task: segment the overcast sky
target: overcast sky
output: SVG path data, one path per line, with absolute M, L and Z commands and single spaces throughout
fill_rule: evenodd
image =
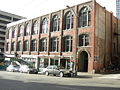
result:
M 53 12 L 66 8 L 66 4 L 67 5 L 71 6 L 79 4 L 83 2 L 89 1 L 91 0 L 0 0 L 0 10 L 15 14 L 23 16 L 29 18 L 31 18 L 39 16 Z M 96 0 L 100 5 L 105 6 L 108 11 L 110 11 L 114 12 L 114 16 L 116 13 L 115 14 L 116 9 L 115 4 L 116 6 L 116 0 Z

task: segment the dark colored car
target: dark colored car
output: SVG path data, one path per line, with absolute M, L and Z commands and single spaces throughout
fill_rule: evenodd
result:
M 57 66 L 53 65 L 54 66 L 48 66 L 45 72 L 45 73 L 48 77 L 49 74 L 52 74 L 56 76 L 57 75 L 61 76 L 60 77 L 66 76 L 70 76 L 74 73 L 70 70 L 66 69 L 61 69 Z

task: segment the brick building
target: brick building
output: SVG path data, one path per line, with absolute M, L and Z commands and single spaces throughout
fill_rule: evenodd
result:
M 117 62 L 120 51 L 119 48 L 120 48 L 119 35 L 118 37 L 119 32 L 120 24 L 119 26 L 120 21 L 115 17 L 114 17 L 112 12 L 107 11 L 105 7 L 103 7 L 100 5 L 94 0 L 87 2 L 77 5 L 45 15 L 28 20 L 22 22 L 18 22 L 17 24 L 12 23 L 8 25 L 8 30 L 6 36 L 6 41 L 5 50 L 6 54 L 13 56 L 17 53 L 19 57 L 27 61 L 32 63 L 35 67 L 40 68 L 47 67 L 45 66 L 52 65 L 57 65 L 63 68 L 67 68 L 67 69 L 71 68 L 78 71 L 79 72 L 91 72 L 94 70 L 97 72 L 99 72 L 109 65 L 114 63 Z

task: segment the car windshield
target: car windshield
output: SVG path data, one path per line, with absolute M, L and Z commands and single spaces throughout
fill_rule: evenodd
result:
M 28 66 L 30 68 L 34 68 L 32 66 Z
M 19 66 L 13 66 L 16 67 L 21 67 Z
M 53 69 L 57 69 L 59 68 L 55 66 L 54 68 L 53 66 Z

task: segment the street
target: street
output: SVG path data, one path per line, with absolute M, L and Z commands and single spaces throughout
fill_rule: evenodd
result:
M 29 74 L 13 72 L 0 71 L 0 90 L 119 90 L 120 88 L 120 80 L 114 79 L 105 79 L 97 78 L 87 77 L 83 77 L 83 76 L 75 78 L 65 77 L 62 78 L 53 76 L 49 76 L 34 74 Z

